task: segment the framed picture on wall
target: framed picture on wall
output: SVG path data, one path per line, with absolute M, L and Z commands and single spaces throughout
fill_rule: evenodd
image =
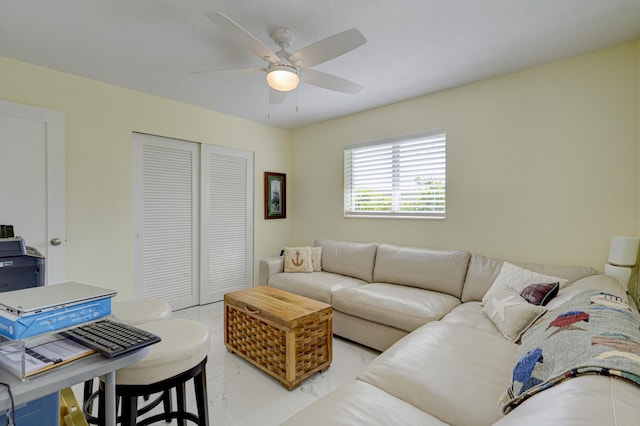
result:
M 271 172 L 264 172 L 264 219 L 279 219 L 286 218 L 286 174 Z

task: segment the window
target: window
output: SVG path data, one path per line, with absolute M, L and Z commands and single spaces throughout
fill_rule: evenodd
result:
M 399 137 L 391 139 L 355 144 L 345 146 L 344 157 L 344 216 L 349 217 L 412 217 L 445 219 L 446 161 L 446 135 L 444 129 L 430 132 Z

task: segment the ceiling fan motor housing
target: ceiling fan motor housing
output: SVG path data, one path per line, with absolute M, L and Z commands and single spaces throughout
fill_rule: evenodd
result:
M 280 28 L 272 31 L 271 36 L 275 43 L 283 50 L 290 46 L 294 42 L 295 38 L 294 34 L 290 31 L 284 28 Z

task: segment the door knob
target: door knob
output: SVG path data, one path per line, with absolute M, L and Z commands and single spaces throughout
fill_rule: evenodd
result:
M 58 246 L 62 244 L 62 240 L 59 238 L 54 238 L 50 240 L 50 244 L 53 246 Z

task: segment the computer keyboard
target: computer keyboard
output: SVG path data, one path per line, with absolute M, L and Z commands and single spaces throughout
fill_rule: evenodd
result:
M 128 325 L 107 319 L 103 319 L 98 321 L 79 326 L 59 333 L 75 341 L 95 350 L 108 358 L 113 358 L 150 345 L 161 341 L 160 337 L 141 329 Z

